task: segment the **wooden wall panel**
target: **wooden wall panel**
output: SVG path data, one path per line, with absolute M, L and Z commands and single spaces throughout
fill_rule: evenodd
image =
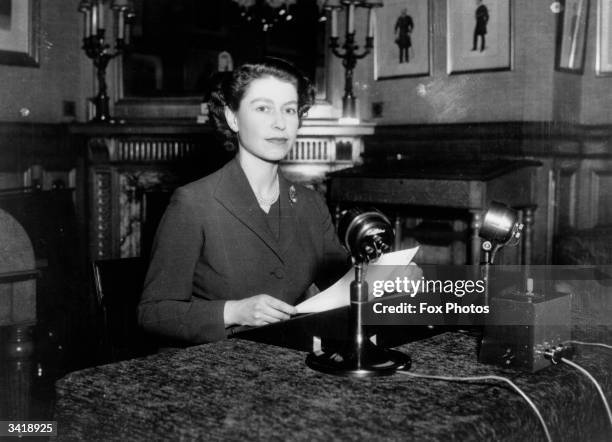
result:
M 556 208 L 555 212 L 556 218 L 556 231 L 560 232 L 576 227 L 576 219 L 577 171 L 574 169 L 559 169 L 555 171 L 556 179 Z
M 593 221 L 595 226 L 605 226 L 612 225 L 612 164 L 610 164 L 610 168 L 601 170 L 602 169 L 596 169 L 591 172 L 592 174 Z

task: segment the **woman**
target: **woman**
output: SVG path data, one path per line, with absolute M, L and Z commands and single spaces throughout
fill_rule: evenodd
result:
M 347 253 L 339 243 L 326 205 L 318 193 L 287 181 L 279 171 L 279 164 L 294 144 L 301 120 L 313 101 L 313 90 L 308 80 L 289 64 L 279 59 L 267 59 L 263 62 L 243 65 L 223 80 L 212 94 L 210 112 L 215 127 L 237 151 L 235 158 L 217 172 L 176 190 L 161 222 L 153 245 L 151 261 L 139 307 L 139 322 L 148 331 L 168 338 L 197 343 L 219 340 L 229 335 L 234 327 L 243 325 L 258 326 L 287 319 L 296 312 L 295 306 L 312 283 L 323 289 L 347 270 Z

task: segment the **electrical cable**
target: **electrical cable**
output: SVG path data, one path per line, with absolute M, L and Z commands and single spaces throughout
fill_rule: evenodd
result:
M 547 426 L 538 408 L 528 396 L 513 382 L 509 379 L 504 377 L 494 375 L 459 377 L 445 376 L 431 375 L 416 373 L 408 371 L 398 371 L 398 373 L 413 377 L 449 381 L 468 382 L 472 381 L 493 380 L 502 381 L 508 384 L 520 394 L 530 406 L 538 418 L 545 433 L 548 442 L 553 442 Z
M 605 348 L 610 349 L 612 349 L 612 345 L 609 345 L 604 343 L 588 342 L 573 340 L 569 340 L 564 342 L 564 344 L 567 343 L 571 343 L 589 346 L 596 346 Z
M 609 404 L 600 385 L 594 377 L 585 369 L 576 363 L 565 358 L 561 357 L 560 360 L 565 363 L 577 369 L 591 380 L 595 386 L 601 398 L 607 413 L 610 425 L 612 428 L 612 412 Z

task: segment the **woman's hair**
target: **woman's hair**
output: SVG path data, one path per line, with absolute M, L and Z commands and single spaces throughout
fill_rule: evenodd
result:
M 231 130 L 226 120 L 224 111 L 226 106 L 235 113 L 238 109 L 241 101 L 250 85 L 254 80 L 267 77 L 273 77 L 291 83 L 296 87 L 298 96 L 298 116 L 300 121 L 314 102 L 314 89 L 309 79 L 294 66 L 288 62 L 279 58 L 266 57 L 259 61 L 246 63 L 231 72 L 218 73 L 213 80 L 213 85 L 208 103 L 210 121 L 228 150 L 233 151 L 237 149 L 238 145 L 237 135 Z

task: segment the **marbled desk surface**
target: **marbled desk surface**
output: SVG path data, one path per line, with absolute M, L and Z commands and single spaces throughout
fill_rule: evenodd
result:
M 353 379 L 326 375 L 310 370 L 304 363 L 305 353 L 260 343 L 232 339 L 224 341 L 93 368 L 69 374 L 57 383 L 58 401 L 56 411 L 60 440 L 195 440 L 544 440 L 544 435 L 537 419 L 525 401 L 508 386 L 496 382 L 464 383 L 417 379 L 397 374 L 389 378 Z M 480 364 L 476 360 L 477 338 L 459 333 L 446 333 L 404 345 L 399 349 L 412 355 L 412 372 L 460 376 L 494 374 L 510 377 L 534 400 L 550 428 L 554 440 L 607 440 L 612 433 L 605 419 L 603 406 L 591 383 L 569 366 L 557 366 L 532 374 Z M 612 399 L 612 350 L 583 347 L 574 360 L 589 370 L 601 383 L 608 397 Z

